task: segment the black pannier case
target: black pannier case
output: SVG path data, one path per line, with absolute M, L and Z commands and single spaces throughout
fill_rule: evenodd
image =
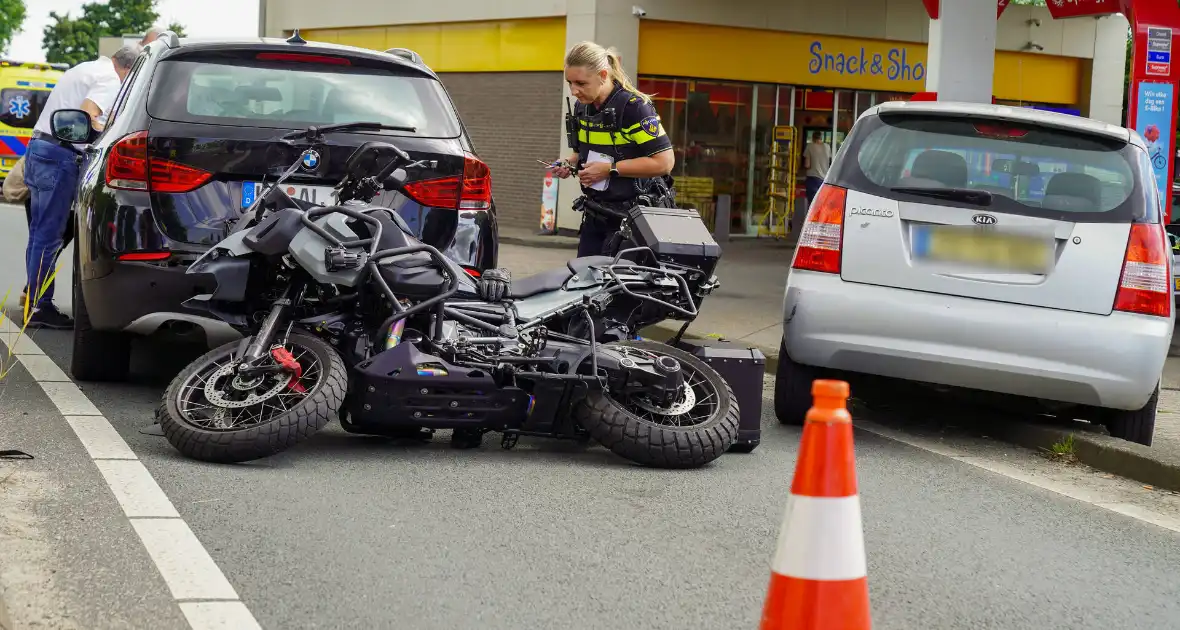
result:
M 652 249 L 660 259 L 698 268 L 707 275 L 713 273 L 722 252 L 721 247 L 712 236 L 696 210 L 685 208 L 637 207 L 631 209 L 629 215 L 633 225 L 633 240 Z

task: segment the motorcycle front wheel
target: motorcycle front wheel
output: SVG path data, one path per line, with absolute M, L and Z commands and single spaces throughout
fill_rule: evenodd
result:
M 729 385 L 713 368 L 689 353 L 663 343 L 645 341 L 624 341 L 606 345 L 610 347 L 624 346 L 631 352 L 649 357 L 669 356 L 680 364 L 685 384 L 680 400 L 669 407 L 660 407 L 640 396 L 616 397 L 606 391 L 592 391 L 574 407 L 574 417 L 594 439 L 616 454 L 644 466 L 675 469 L 696 468 L 706 465 L 726 452 L 737 440 L 740 417 L 738 401 Z
M 236 341 L 220 346 L 194 361 L 172 380 L 157 411 L 157 418 L 168 441 L 185 456 L 198 460 L 216 463 L 238 463 L 267 457 L 288 449 L 305 440 L 326 425 L 341 406 L 347 389 L 347 369 L 336 350 L 318 337 L 293 332 L 285 346 L 301 367 L 298 379 L 290 372 L 281 372 L 245 379 L 235 373 L 234 352 L 239 345 Z

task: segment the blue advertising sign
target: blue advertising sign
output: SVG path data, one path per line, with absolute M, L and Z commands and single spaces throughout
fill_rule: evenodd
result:
M 1172 151 L 1174 90 L 1172 84 L 1141 82 L 1138 86 L 1136 129 L 1146 141 L 1161 200 L 1170 198 L 1171 190 L 1170 156 Z

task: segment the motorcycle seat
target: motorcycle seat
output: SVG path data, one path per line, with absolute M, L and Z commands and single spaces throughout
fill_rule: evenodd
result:
M 576 275 L 581 275 L 592 266 L 608 264 L 613 261 L 613 257 L 603 256 L 585 256 L 568 261 L 565 269 L 555 269 L 513 280 L 510 289 L 509 296 L 515 299 L 523 299 L 547 292 L 556 291 L 562 289 L 566 282 Z

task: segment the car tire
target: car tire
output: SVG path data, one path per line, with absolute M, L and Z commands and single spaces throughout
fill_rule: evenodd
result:
M 812 405 L 812 385 L 818 373 L 814 368 L 797 363 L 790 358 L 786 350 L 784 341 L 780 343 L 780 348 L 775 376 L 774 403 L 775 414 L 781 424 L 799 426 L 803 425 L 807 413 Z
M 1147 446 L 1152 444 L 1160 388 L 1158 384 L 1146 404 L 1141 409 L 1131 410 L 1103 409 L 1101 414 L 1103 422 L 1106 426 L 1111 436 Z
M 80 283 L 79 255 L 75 243 L 73 278 L 73 316 L 74 320 L 73 345 L 70 369 L 72 378 L 78 381 L 105 382 L 118 382 L 127 380 L 130 369 L 131 337 L 128 333 L 94 330 L 91 326 Z

